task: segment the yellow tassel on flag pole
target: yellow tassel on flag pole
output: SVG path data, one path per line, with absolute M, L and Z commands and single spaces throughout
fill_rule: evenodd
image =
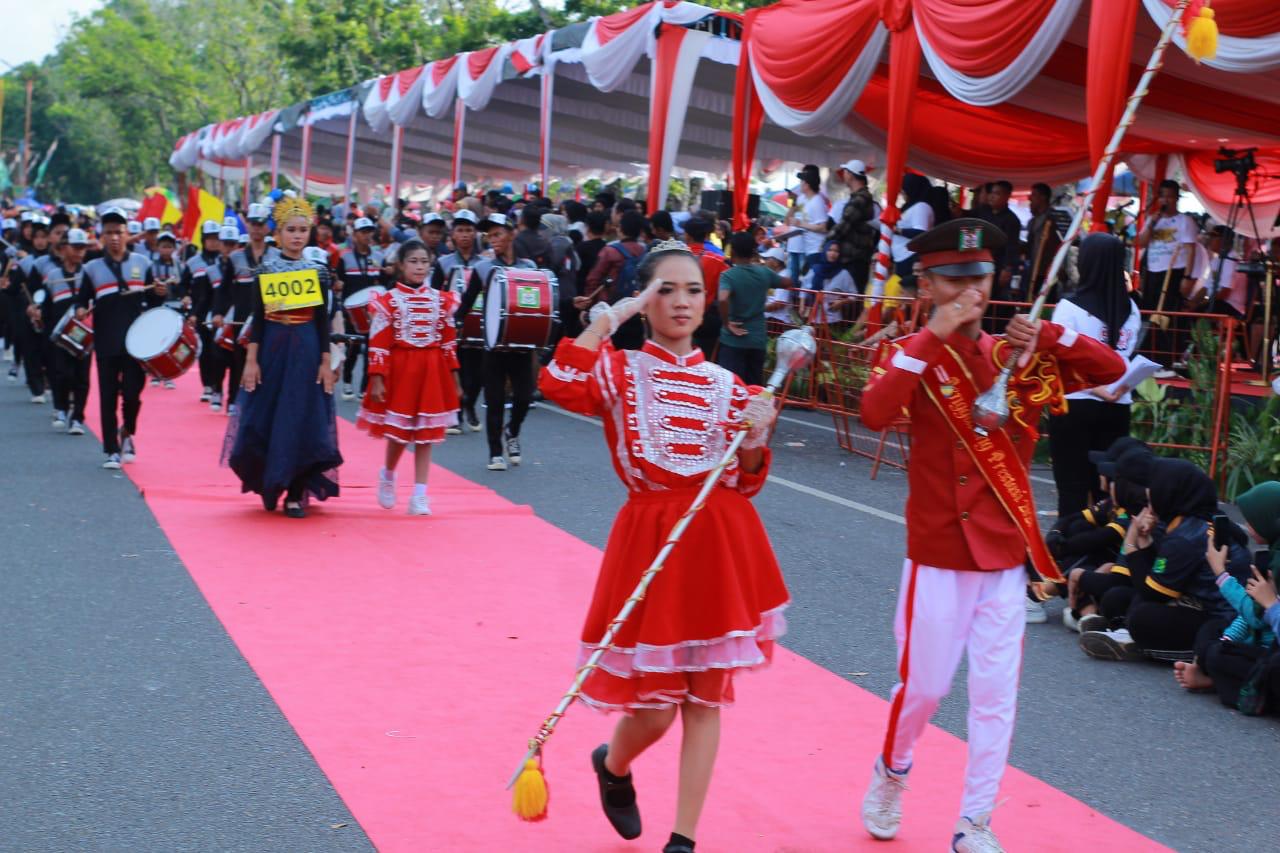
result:
M 535 758 L 531 758 L 526 761 L 513 786 L 513 811 L 522 821 L 535 822 L 545 819 L 547 815 L 549 798 L 548 787 L 539 760 Z
M 1188 24 L 1186 32 L 1186 52 L 1198 63 L 1207 59 L 1213 59 L 1217 54 L 1218 30 L 1213 9 L 1206 2 Z

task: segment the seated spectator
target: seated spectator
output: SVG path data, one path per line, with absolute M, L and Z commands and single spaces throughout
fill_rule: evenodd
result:
M 1083 651 L 1100 659 L 1129 660 L 1147 656 L 1191 659 L 1197 634 L 1212 619 L 1233 619 L 1237 613 L 1222 593 L 1203 549 L 1213 516 L 1218 512 L 1217 490 L 1212 480 L 1191 462 L 1175 459 L 1158 459 L 1152 464 L 1148 507 L 1134 522 L 1133 551 L 1123 554 L 1133 585 L 1132 601 L 1125 616 L 1125 628 L 1085 632 L 1080 636 Z M 1249 553 L 1242 542 L 1231 543 L 1226 569 L 1238 578 L 1244 578 L 1249 567 Z M 1156 529 L 1156 522 L 1164 524 L 1163 531 Z
M 1228 547 L 1217 548 L 1210 540 L 1206 556 L 1223 595 L 1238 612 L 1233 621 L 1215 620 L 1204 624 L 1196 638 L 1195 661 L 1175 663 L 1175 677 L 1179 684 L 1188 690 L 1215 689 L 1223 705 L 1234 708 L 1241 704 L 1242 692 L 1260 661 L 1275 651 L 1277 640 L 1275 628 L 1280 624 L 1280 607 L 1273 613 L 1270 625 L 1266 613 L 1274 604 L 1264 593 L 1261 601 L 1255 600 L 1239 580 L 1227 573 Z M 1240 496 L 1238 503 L 1249 532 L 1256 541 L 1275 547 L 1280 544 L 1280 482 L 1270 481 L 1257 486 Z M 1251 569 L 1250 588 L 1263 592 L 1276 565 L 1276 550 L 1261 552 L 1268 563 Z

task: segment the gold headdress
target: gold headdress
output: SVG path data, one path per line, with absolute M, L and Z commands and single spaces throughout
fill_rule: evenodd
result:
M 315 210 L 306 199 L 295 195 L 287 194 L 279 199 L 274 206 L 272 215 L 278 225 L 282 225 L 292 217 L 300 216 L 306 218 L 308 222 L 314 222 Z
M 692 255 L 691 249 L 684 241 L 676 240 L 662 240 L 654 243 L 649 247 L 649 253 L 681 252 Z

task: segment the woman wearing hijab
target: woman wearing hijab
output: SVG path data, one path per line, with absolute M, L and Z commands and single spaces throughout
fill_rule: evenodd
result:
M 1127 613 L 1126 629 L 1084 632 L 1081 636 L 1081 648 L 1092 657 L 1114 660 L 1138 659 L 1145 653 L 1164 659 L 1191 659 L 1198 632 L 1211 621 L 1229 624 L 1237 612 L 1222 594 L 1216 575 L 1205 554 L 1213 516 L 1219 512 L 1216 485 L 1202 470 L 1188 461 L 1164 458 L 1153 462 L 1149 491 L 1149 505 L 1133 520 L 1132 550 L 1121 556 L 1133 582 L 1134 596 Z M 1247 579 L 1250 555 L 1243 541 L 1232 541 L 1225 559 L 1225 571 L 1242 583 Z
M 935 212 L 929 201 L 932 184 L 926 176 L 908 172 L 903 178 L 902 193 L 905 198 L 902 215 L 896 227 L 892 242 L 892 255 L 896 273 L 903 279 L 911 275 L 915 254 L 908 249 L 907 245 L 911 240 L 935 226 Z
M 840 249 L 837 241 L 831 240 L 825 244 L 820 260 L 812 264 L 801 280 L 801 286 L 805 291 L 820 292 L 831 294 L 822 297 L 822 303 L 812 321 L 815 325 L 838 323 L 844 319 L 843 308 L 854 301 L 856 286 L 850 273 L 840 262 Z M 806 305 L 811 305 L 813 300 L 819 298 L 813 293 L 804 293 Z M 810 311 L 806 307 L 806 317 Z
M 1105 451 L 1119 437 L 1128 435 L 1130 423 L 1131 389 L 1118 384 L 1091 389 L 1067 395 L 1068 411 L 1050 418 L 1050 445 L 1055 483 L 1057 487 L 1059 517 L 1065 517 L 1091 504 L 1091 492 L 1098 482 L 1097 470 L 1089 457 L 1090 451 Z M 1133 357 L 1141 324 L 1139 309 L 1129 294 L 1124 272 L 1125 256 L 1123 243 L 1112 234 L 1094 233 L 1085 237 L 1080 247 L 1078 263 L 1080 286 L 1070 297 L 1059 301 L 1051 321 L 1109 345 L 1127 360 Z M 1093 500 L 1102 499 L 1103 495 L 1094 493 Z

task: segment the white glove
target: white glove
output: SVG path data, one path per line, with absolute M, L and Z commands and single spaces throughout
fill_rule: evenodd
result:
M 756 449 L 764 447 L 768 442 L 772 427 L 777 417 L 777 412 L 772 397 L 762 393 L 750 398 L 742 412 L 742 420 L 747 426 L 747 434 L 740 448 L 745 449 Z
M 607 303 L 603 302 L 597 302 L 590 307 L 588 315 L 588 325 L 592 324 L 601 316 L 609 314 L 611 306 Z
M 592 307 L 589 317 L 592 322 L 606 312 L 610 323 L 609 336 L 615 334 L 621 325 L 644 310 L 663 283 L 661 279 L 654 278 L 649 284 L 644 291 L 634 297 L 626 297 L 611 305 L 598 303 Z M 603 310 L 597 312 L 603 305 Z

